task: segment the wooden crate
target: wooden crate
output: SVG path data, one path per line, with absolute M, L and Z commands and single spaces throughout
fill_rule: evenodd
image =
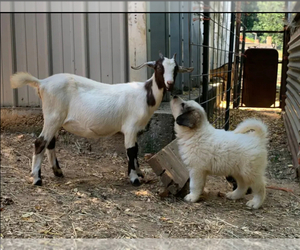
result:
M 182 161 L 179 154 L 178 150 L 177 139 L 175 139 L 169 144 L 156 154 L 147 161 L 157 176 L 159 176 L 166 189 L 175 195 L 180 194 L 178 193 L 185 192 L 181 195 L 185 195 L 187 192 L 189 178 L 189 174 L 187 168 Z

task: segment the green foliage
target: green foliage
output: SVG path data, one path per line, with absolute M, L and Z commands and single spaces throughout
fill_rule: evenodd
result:
M 254 21 L 254 24 L 252 30 L 256 30 L 277 31 L 282 31 L 284 26 L 284 13 L 257 13 L 257 21 Z M 257 5 L 260 12 L 267 12 L 282 11 L 284 8 L 284 2 L 258 2 Z M 267 36 L 271 36 L 272 38 L 272 42 L 276 44 L 277 48 L 281 48 L 283 40 L 283 34 L 276 34 L 258 33 L 257 35 L 261 43 L 262 42 L 266 42 L 266 38 Z
M 244 9 L 251 13 L 245 13 L 244 16 L 243 23 L 246 27 L 247 30 L 252 30 L 254 25 L 254 22 L 258 21 L 257 15 L 258 9 L 257 2 L 255 1 L 245 1 L 241 3 L 242 5 L 242 9 Z
M 259 21 L 258 20 L 257 13 L 245 13 L 245 17 L 243 23 L 246 27 L 247 30 L 253 30 L 253 29 L 255 22 Z

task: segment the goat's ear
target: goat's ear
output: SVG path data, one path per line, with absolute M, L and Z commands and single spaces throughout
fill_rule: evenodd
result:
M 155 61 L 151 61 L 147 62 L 135 67 L 133 66 L 131 66 L 132 69 L 137 70 L 138 70 L 146 66 L 151 67 L 149 68 L 154 68 L 156 63 Z
M 182 73 L 189 73 L 193 71 L 195 69 L 193 67 L 185 68 L 187 67 L 179 66 L 179 71 L 177 72 Z
M 181 126 L 185 126 L 190 128 L 192 129 L 196 127 L 197 127 L 198 123 L 199 123 L 200 115 L 197 111 L 192 109 L 193 110 L 188 110 L 188 111 L 183 113 L 176 118 L 176 123 Z

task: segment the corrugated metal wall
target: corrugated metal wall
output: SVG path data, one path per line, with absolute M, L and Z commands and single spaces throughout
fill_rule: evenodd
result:
M 26 86 L 16 90 L 11 90 L 9 81 L 10 75 L 16 71 L 27 71 L 39 78 L 44 78 L 52 74 L 63 72 L 75 74 L 88 77 L 95 80 L 110 83 L 126 82 L 128 78 L 127 74 L 128 70 L 127 53 L 127 23 L 126 14 L 122 13 L 84 13 L 1 13 L 1 106 L 40 106 L 41 102 L 35 92 L 31 87 Z M 92 3 L 96 9 L 98 3 Z M 65 4 L 74 4 L 72 3 L 65 2 Z
M 147 14 L 147 30 L 148 60 L 157 60 L 159 51 L 161 51 L 166 57 L 172 57 L 174 53 L 177 53 L 176 60 L 179 64 L 187 67 L 191 66 L 192 59 L 189 55 L 189 47 L 192 13 L 189 13 L 192 9 L 191 3 L 182 1 L 172 2 L 160 2 L 154 1 L 149 3 L 147 8 L 150 12 L 155 9 L 166 9 L 171 12 L 179 9 L 181 11 L 186 13 L 151 13 Z M 188 86 L 189 76 L 186 74 L 178 74 L 176 81 L 176 86 L 179 90 L 184 84 Z M 148 78 L 154 72 L 148 70 Z M 200 37 L 201 30 L 198 26 L 198 33 Z M 194 40 L 199 39 L 194 36 Z
M 177 53 L 176 61 L 181 65 L 189 67 L 194 67 L 193 75 L 202 75 L 202 69 L 203 23 L 203 18 L 204 6 L 199 4 L 199 2 L 186 2 L 182 1 L 172 2 L 164 2 L 154 1 L 148 4 L 147 8 L 150 12 L 156 9 L 165 9 L 169 12 L 174 13 L 147 13 L 147 50 L 148 60 L 156 60 L 158 57 L 158 51 L 160 51 L 166 56 L 173 56 L 174 53 Z M 210 64 L 211 68 L 216 68 L 224 64 L 228 57 L 227 51 L 229 44 L 229 35 L 230 19 L 229 15 L 221 15 L 218 11 L 226 11 L 230 12 L 231 2 L 222 3 L 216 2 L 210 2 L 210 8 L 217 12 L 211 14 L 212 21 L 210 27 L 211 30 L 210 35 Z M 178 74 L 175 87 L 180 90 L 184 86 L 188 87 L 191 80 L 191 86 L 200 86 L 199 78 L 190 78 L 189 74 Z M 153 71 L 148 68 L 148 78 L 152 75 Z M 179 10 L 183 13 L 175 13 L 176 10 Z M 218 47 L 218 53 L 213 52 Z M 226 28 L 218 27 L 221 25 Z
M 26 86 L 17 90 L 11 90 L 9 82 L 10 75 L 16 71 L 28 71 L 39 78 L 43 78 L 56 73 L 63 72 L 73 73 L 91 78 L 95 80 L 110 83 L 124 82 L 130 80 L 144 81 L 146 69 L 138 71 L 130 70 L 129 66 L 143 63 L 145 59 L 154 60 L 158 59 L 158 50 L 162 51 L 167 56 L 172 56 L 176 51 L 178 64 L 195 67 L 193 75 L 202 75 L 202 55 L 203 21 L 193 20 L 195 16 L 189 11 L 203 12 L 203 6 L 197 2 L 149 2 L 145 3 L 129 2 L 43 2 L 5 1 L 0 4 L 1 10 L 16 12 L 14 13 L 1 13 L 1 77 L 1 106 L 40 106 L 41 102 L 32 88 Z M 84 11 L 102 12 L 111 11 L 127 11 L 130 9 L 134 12 L 144 8 L 148 13 L 158 9 L 170 11 L 181 11 L 185 13 L 156 13 L 146 14 L 147 25 L 144 19 L 144 14 L 128 14 L 128 20 L 126 13 L 75 13 Z M 199 86 L 199 79 L 190 78 L 189 74 L 179 74 L 176 82 L 179 89 L 190 84 L 194 86 Z M 219 37 L 221 33 L 217 30 L 210 35 L 218 37 L 211 40 L 219 43 L 210 46 L 222 48 L 226 46 Z M 219 66 L 220 62 L 225 55 L 221 49 L 220 56 L 211 61 L 212 67 Z M 216 4 L 211 6 L 218 11 L 226 10 L 230 4 Z M 221 16 L 219 22 L 229 26 L 229 20 L 223 20 Z M 50 11 L 53 13 L 24 13 L 24 11 L 40 12 Z M 154 72 L 148 68 L 148 78 Z M 61 11 L 74 13 L 58 13 Z M 131 36 L 129 41 L 127 33 Z M 130 27 L 127 31 L 128 22 Z
M 289 57 L 288 55 L 289 64 L 288 62 L 287 81 L 286 92 L 284 121 L 288 137 L 289 147 L 292 154 L 293 158 L 294 167 L 296 168 L 298 173 L 298 178 L 300 173 L 299 164 L 300 154 L 299 156 L 300 148 L 299 149 L 300 141 L 300 29 L 299 29 L 291 35 L 290 40 L 288 44 L 288 49 Z M 300 21 L 299 14 L 297 24 L 292 24 L 299 27 Z
M 105 12 L 126 12 L 127 10 L 126 1 L 0 1 L 0 11 L 3 12 L 100 12 L 98 11 Z

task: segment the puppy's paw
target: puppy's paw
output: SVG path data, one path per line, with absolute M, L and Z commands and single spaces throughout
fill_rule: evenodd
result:
M 226 193 L 226 198 L 234 200 L 237 199 L 235 197 L 235 193 L 233 192 L 230 192 Z
M 186 195 L 184 198 L 185 201 L 189 202 L 193 202 L 193 203 L 197 201 L 198 201 L 199 197 L 200 196 L 195 195 L 190 193 L 191 194 Z
M 252 199 L 253 200 L 248 201 L 246 204 L 247 206 L 254 209 L 258 209 L 261 205 L 261 203 L 257 201 Z
M 244 195 L 240 193 L 239 193 L 235 190 L 236 191 L 226 193 L 226 197 L 229 199 L 234 200 L 241 199 Z

